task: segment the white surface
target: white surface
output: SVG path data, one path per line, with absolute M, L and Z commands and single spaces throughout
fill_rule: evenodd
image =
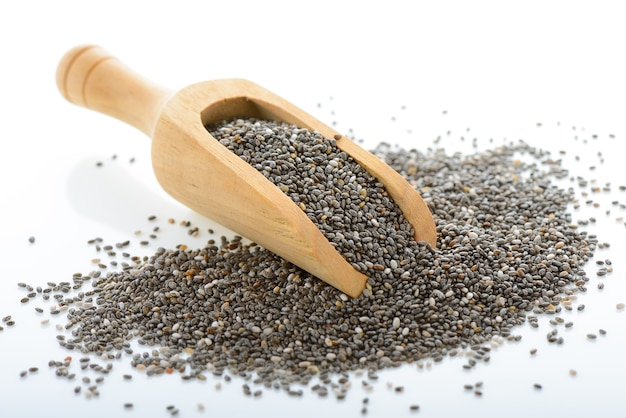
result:
M 622 164 L 626 88 L 624 55 L 626 32 L 620 2 L 437 2 L 437 6 L 416 6 L 411 2 L 287 2 L 267 1 L 93 2 L 0 2 L 0 103 L 2 150 L 0 154 L 0 317 L 12 315 L 17 324 L 0 332 L 0 417 L 168 416 L 166 405 L 175 404 L 184 416 L 361 416 L 361 399 L 369 395 L 368 416 L 445 416 L 520 417 L 524 416 L 619 417 L 626 408 L 623 384 L 625 374 L 626 312 L 617 312 L 615 303 L 626 302 L 624 224 L 615 220 L 625 213 L 611 201 L 626 202 L 626 193 L 617 190 L 626 180 Z M 55 89 L 56 64 L 64 52 L 79 43 L 99 43 L 152 80 L 176 90 L 195 82 L 214 78 L 245 77 L 267 87 L 321 119 L 374 145 L 381 140 L 419 148 L 430 147 L 439 134 L 447 150 L 466 148 L 474 136 L 484 145 L 520 138 L 554 151 L 568 150 L 563 158 L 573 175 L 597 180 L 599 187 L 610 181 L 613 192 L 589 196 L 602 205 L 597 209 L 582 203 L 573 220 L 597 217 L 597 223 L 588 229 L 612 248 L 598 251 L 598 259 L 612 259 L 615 267 L 602 292 L 596 288 L 595 265 L 589 264 L 590 290 L 579 298 L 587 309 L 562 315 L 576 324 L 566 332 L 563 346 L 549 345 L 545 336 L 551 328 L 544 317 L 538 330 L 521 327 L 522 342 L 503 345 L 492 354 L 490 363 L 468 372 L 461 369 L 464 359 L 448 359 L 426 371 L 414 365 L 383 373 L 372 393 L 364 393 L 357 378 L 345 401 L 308 395 L 299 400 L 266 390 L 260 399 L 245 398 L 236 379 L 217 392 L 214 381 L 182 383 L 176 375 L 149 379 L 136 373 L 133 382 L 123 382 L 121 375 L 131 370 L 127 361 L 116 362 L 114 373 L 105 380 L 98 400 L 73 395 L 74 384 L 56 378 L 46 363 L 69 355 L 56 344 L 54 321 L 45 328 L 33 308 L 41 303 L 20 304 L 19 281 L 45 286 L 47 281 L 70 281 L 72 273 L 92 271 L 94 252 L 85 242 L 99 235 L 110 243 L 131 239 L 134 243 L 129 252 L 148 254 L 153 248 L 140 248 L 134 230 L 151 231 L 148 215 L 158 215 L 162 229 L 158 245 L 202 245 L 208 234 L 192 239 L 181 227 L 164 222 L 165 218 L 189 219 L 204 230 L 216 226 L 183 207 L 163 193 L 151 174 L 148 139 L 136 130 L 110 118 L 68 104 Z M 464 383 L 485 382 L 481 399 L 463 390 Z M 584 335 L 606 328 L 607 335 L 589 342 Z M 387 389 L 386 382 L 407 387 L 401 395 Z M 20 379 L 19 372 L 35 365 L 39 372 Z M 414 402 L 422 407 L 416 415 L 408 411 Z M 132 412 L 122 409 L 125 402 L 135 403 Z M 198 412 L 197 403 L 205 404 L 205 413 Z M 544 385 L 541 391 L 533 389 L 534 382 Z M 539 349 L 535 357 L 528 355 L 531 348 Z

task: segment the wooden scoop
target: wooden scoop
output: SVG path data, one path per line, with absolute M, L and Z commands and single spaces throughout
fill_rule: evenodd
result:
M 250 117 L 280 121 L 318 132 L 326 138 L 337 138 L 337 146 L 353 158 L 382 183 L 414 228 L 416 240 L 436 246 L 436 229 L 431 213 L 419 195 L 400 175 L 378 158 L 290 103 L 252 82 L 240 79 L 228 79 L 202 82 L 174 92 L 152 83 L 134 72 L 102 48 L 94 45 L 84 45 L 73 48 L 60 61 L 57 71 L 57 85 L 63 95 L 71 102 L 127 122 L 152 138 L 152 165 L 159 183 L 172 196 L 190 208 L 270 250 L 353 297 L 360 296 L 368 278 L 347 262 L 292 200 L 255 169 L 214 139 L 204 125 L 237 117 Z

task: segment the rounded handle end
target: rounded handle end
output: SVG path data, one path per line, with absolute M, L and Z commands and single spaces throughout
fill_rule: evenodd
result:
M 153 83 L 136 73 L 102 47 L 95 45 L 84 44 L 74 47 L 63 56 L 57 67 L 56 80 L 59 91 L 70 102 L 83 107 L 103 113 L 126 122 L 152 137 L 153 132 L 162 108 L 172 93 L 168 90 Z
M 96 45 L 90 45 L 87 44 L 74 47 L 65 54 L 60 61 L 57 68 L 56 77 L 57 86 L 62 95 L 70 102 L 79 105 L 87 107 L 87 98 L 85 94 L 85 88 L 89 75 L 96 66 L 102 61 L 111 57 L 106 50 Z

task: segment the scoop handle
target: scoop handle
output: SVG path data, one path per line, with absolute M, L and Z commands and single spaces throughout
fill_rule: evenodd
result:
M 123 121 L 139 129 L 151 138 L 163 107 L 173 93 L 139 75 L 103 48 L 96 45 L 81 45 L 73 48 L 65 54 L 59 63 L 56 76 L 57 85 L 60 91 L 67 100 L 73 103 L 108 115 Z

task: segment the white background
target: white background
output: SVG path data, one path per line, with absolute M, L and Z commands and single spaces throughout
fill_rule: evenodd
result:
M 105 2 L 33 1 L 0 3 L 0 318 L 10 314 L 17 324 L 0 332 L 0 417 L 167 416 L 166 405 L 176 405 L 182 416 L 361 416 L 361 400 L 369 395 L 368 416 L 518 416 L 619 417 L 626 408 L 625 377 L 626 312 L 618 312 L 615 304 L 626 301 L 623 210 L 610 202 L 625 203 L 623 150 L 626 80 L 624 11 L 618 1 L 431 2 L 307 1 L 218 1 L 136 2 L 111 0 Z M 126 360 L 115 363 L 114 373 L 103 383 L 99 400 L 73 395 L 74 384 L 56 378 L 46 365 L 69 354 L 57 346 L 55 320 L 45 327 L 33 308 L 41 302 L 19 303 L 25 292 L 16 286 L 19 281 L 45 286 L 48 281 L 70 281 L 73 273 L 93 271 L 94 250 L 85 243 L 98 235 L 110 243 L 132 239 L 132 253 L 149 254 L 156 246 L 201 245 L 209 238 L 206 229 L 226 232 L 172 200 L 157 185 L 149 165 L 150 141 L 141 132 L 113 119 L 66 103 L 55 87 L 55 69 L 60 58 L 69 48 L 82 43 L 99 43 L 145 76 L 174 90 L 208 79 L 240 77 L 255 81 L 344 132 L 352 132 L 371 146 L 383 141 L 426 150 L 440 134 L 446 151 L 466 150 L 473 137 L 484 147 L 520 138 L 550 150 L 570 168 L 572 175 L 596 180 L 598 187 L 610 183 L 612 192 L 581 197 L 581 209 L 573 211 L 573 220 L 597 218 L 589 230 L 612 247 L 599 251 L 596 258 L 614 260 L 614 272 L 603 280 L 595 277 L 595 263 L 589 263 L 589 291 L 579 298 L 587 309 L 562 315 L 576 324 L 565 333 L 563 346 L 549 345 L 545 337 L 552 327 L 542 318 L 539 329 L 519 328 L 522 341 L 499 346 L 488 363 L 468 372 L 461 369 L 465 359 L 448 359 L 426 371 L 410 366 L 384 373 L 371 393 L 364 393 L 357 377 L 346 400 L 320 399 L 307 390 L 302 400 L 267 390 L 259 400 L 244 397 L 238 379 L 216 390 L 215 381 L 182 383 L 176 375 L 150 379 L 136 372 L 133 382 L 123 382 L 122 373 L 132 372 Z M 148 234 L 154 225 L 146 219 L 157 214 L 162 228 L 158 242 L 147 248 L 139 247 L 136 229 Z M 190 220 L 204 232 L 197 238 L 189 237 L 183 228 L 163 221 L 169 217 Z M 484 381 L 482 398 L 464 391 L 463 384 Z M 608 334 L 590 342 L 584 335 L 606 328 Z M 40 371 L 20 379 L 19 372 L 35 365 Z M 406 387 L 401 395 L 389 389 L 386 382 Z M 408 412 L 411 403 L 422 406 L 418 413 Z M 584 203 L 587 198 L 600 203 L 599 209 Z M 123 403 L 134 402 L 134 410 L 124 411 Z M 596 288 L 601 280 L 607 285 L 602 292 Z

